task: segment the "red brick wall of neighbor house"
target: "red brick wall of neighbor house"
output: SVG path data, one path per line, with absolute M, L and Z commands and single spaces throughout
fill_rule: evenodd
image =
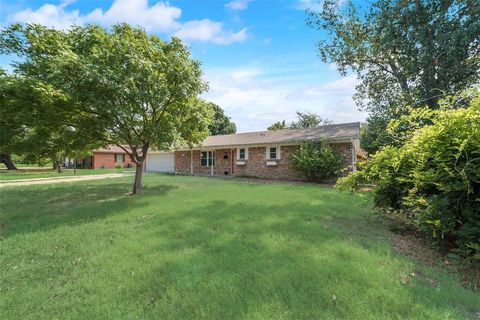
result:
M 281 159 L 278 161 L 276 166 L 266 166 L 266 151 L 265 147 L 252 147 L 248 148 L 248 160 L 245 161 L 245 165 L 236 165 L 235 171 L 234 175 L 249 176 L 253 176 L 268 179 L 291 180 L 304 180 L 303 175 L 290 167 L 290 159 L 293 153 L 299 146 L 282 146 L 280 154 Z M 231 175 L 231 154 L 230 149 L 218 149 L 215 154 L 216 162 L 214 169 L 214 175 L 224 175 L 226 170 Z M 191 169 L 190 162 L 191 156 L 190 151 L 175 151 L 175 172 L 182 174 L 191 174 Z M 351 143 L 332 144 L 332 146 L 344 157 L 344 166 L 351 169 L 352 159 L 352 147 Z M 193 150 L 193 174 L 210 175 L 211 171 L 211 167 L 202 167 L 200 163 L 200 150 Z M 228 152 L 228 159 L 224 159 L 224 152 Z
M 94 153 L 93 159 L 94 158 L 93 164 L 94 162 L 94 169 L 103 168 L 115 168 L 116 164 L 115 159 L 115 153 Z M 129 156 L 125 153 L 125 161 L 122 163 L 123 167 L 128 167 L 128 165 L 134 166 L 134 164 L 131 160 Z

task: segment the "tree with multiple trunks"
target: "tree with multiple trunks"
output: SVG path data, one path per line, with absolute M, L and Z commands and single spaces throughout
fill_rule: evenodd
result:
M 16 74 L 47 83 L 66 95 L 72 101 L 76 116 L 70 125 L 79 132 L 88 132 L 104 145 L 115 144 L 124 150 L 136 165 L 135 179 L 132 194 L 138 194 L 141 190 L 142 172 L 147 153 L 151 148 L 166 149 L 179 145 L 191 145 L 201 142 L 208 134 L 208 127 L 214 114 L 209 104 L 199 99 L 199 95 L 207 89 L 207 84 L 203 81 L 199 62 L 191 58 L 187 47 L 176 37 L 167 42 L 154 35 L 150 35 L 140 28 L 134 28 L 126 24 L 114 25 L 110 31 L 95 25 L 77 26 L 67 31 L 57 30 L 34 24 L 13 25 L 2 31 L 0 40 L 3 52 L 15 54 L 23 59 L 15 65 Z
M 344 3 L 338 0 L 325 0 L 321 11 L 309 11 L 307 24 L 325 33 L 325 37 L 317 43 L 320 57 L 324 62 L 335 63 L 340 73 L 345 76 L 350 70 L 357 74 L 361 82 L 356 88 L 357 92 L 354 97 L 360 108 L 369 112 L 368 124 L 363 131 L 363 142 L 369 142 L 364 147 L 372 153 L 383 146 L 392 142 L 385 129 L 389 121 L 408 113 L 406 105 L 414 108 L 426 105 L 432 109 L 438 109 L 439 98 L 460 92 L 478 83 L 480 76 L 480 13 L 478 0 L 417 0 L 413 1 L 389 0 L 377 0 L 369 4 L 368 8 L 360 8 L 351 1 Z

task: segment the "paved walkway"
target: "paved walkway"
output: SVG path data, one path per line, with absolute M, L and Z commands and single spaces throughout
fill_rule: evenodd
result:
M 37 185 L 58 183 L 67 182 L 73 182 L 91 180 L 97 180 L 111 178 L 115 178 L 131 176 L 134 174 L 126 173 L 113 173 L 109 174 L 87 175 L 73 176 L 59 177 L 39 178 L 16 180 L 9 180 L 4 182 L 0 182 L 0 188 L 4 187 L 13 186 L 22 186 Z

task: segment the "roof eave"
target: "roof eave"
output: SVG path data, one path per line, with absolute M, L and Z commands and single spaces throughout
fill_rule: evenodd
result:
M 226 149 L 242 147 L 262 147 L 270 145 L 282 145 L 280 146 L 297 145 L 306 142 L 323 140 L 323 138 L 317 138 L 319 139 L 289 140 L 278 142 L 274 142 L 252 143 L 244 143 L 224 145 L 197 146 L 190 148 L 185 148 L 177 149 L 174 151 L 204 150 L 211 149 Z M 333 138 L 327 139 L 327 142 L 332 143 L 351 143 L 353 139 L 358 139 L 358 137 L 353 136 L 349 137 Z

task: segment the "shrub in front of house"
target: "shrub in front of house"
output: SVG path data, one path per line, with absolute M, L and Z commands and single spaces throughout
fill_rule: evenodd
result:
M 124 167 L 122 163 L 116 163 L 115 166 L 116 169 L 122 169 Z
M 293 153 L 291 160 L 291 166 L 303 174 L 307 180 L 315 182 L 320 182 L 324 180 L 333 178 L 339 175 L 342 168 L 343 159 L 341 155 L 335 150 L 325 141 L 321 141 L 317 142 L 309 142 L 304 144 Z

